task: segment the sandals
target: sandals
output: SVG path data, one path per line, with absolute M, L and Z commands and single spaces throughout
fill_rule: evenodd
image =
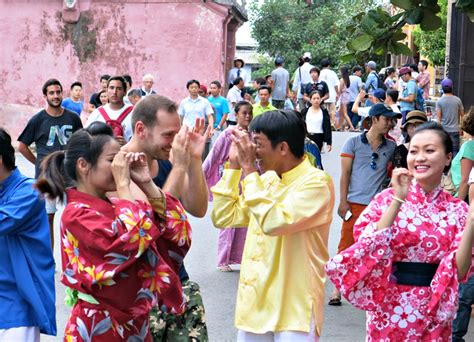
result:
M 218 266 L 217 269 L 218 271 L 225 272 L 231 272 L 234 270 L 228 265 L 224 265 L 222 266 Z
M 339 295 L 334 295 L 329 299 L 328 304 L 328 305 L 333 306 L 340 306 L 342 305 L 341 296 Z

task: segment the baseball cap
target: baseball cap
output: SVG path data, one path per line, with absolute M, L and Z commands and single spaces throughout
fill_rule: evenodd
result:
M 410 67 L 406 66 L 405 66 L 401 68 L 400 68 L 398 72 L 399 76 L 402 76 L 408 73 L 411 73 L 411 71 Z
M 310 58 L 311 60 L 311 53 L 310 52 L 306 52 L 303 54 L 303 58 Z
M 373 61 L 369 61 L 366 65 L 372 69 L 376 69 L 376 63 Z
M 403 118 L 402 117 L 401 113 L 397 113 L 392 110 L 391 107 L 385 104 L 381 103 L 377 104 L 373 105 L 375 106 L 370 107 L 369 114 L 369 116 L 376 116 L 381 115 L 392 118 L 392 117 L 401 118 Z
M 422 111 L 416 110 L 412 111 L 411 111 L 407 114 L 405 123 L 400 127 L 403 129 L 405 129 L 408 124 L 421 123 L 427 122 L 427 118 L 426 114 Z
M 451 79 L 444 79 L 441 83 L 441 85 L 442 87 L 451 88 L 453 87 L 453 83 Z
M 385 101 L 386 97 L 386 94 L 384 90 L 380 88 L 376 89 L 371 92 L 371 95 L 375 97 L 381 101 Z
M 284 61 L 283 57 L 279 56 L 278 55 L 275 59 L 275 64 L 280 64 L 284 63 Z

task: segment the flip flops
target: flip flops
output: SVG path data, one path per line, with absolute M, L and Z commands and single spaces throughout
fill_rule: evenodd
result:
M 231 272 L 234 270 L 228 265 L 224 265 L 222 266 L 218 266 L 217 269 L 218 271 L 225 272 Z
M 340 306 L 342 305 L 341 296 L 339 295 L 334 295 L 329 299 L 328 304 L 328 305 L 335 306 Z

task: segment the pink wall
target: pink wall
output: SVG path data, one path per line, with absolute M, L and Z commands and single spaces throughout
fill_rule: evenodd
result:
M 40 107 L 44 105 L 40 86 L 49 78 L 59 78 L 65 89 L 64 97 L 68 96 L 69 85 L 76 80 L 83 82 L 85 99 L 98 88 L 100 74 L 131 74 L 135 87 L 141 85 L 142 74 L 149 73 L 155 75 L 154 89 L 178 102 L 186 95 L 185 82 L 193 77 L 206 84 L 215 79 L 224 80 L 226 64 L 232 59 L 235 46 L 226 46 L 234 37 L 236 22 L 229 16 L 227 7 L 197 0 L 169 1 L 151 0 L 93 1 L 77 0 L 78 8 L 73 12 L 63 11 L 63 0 L 12 1 L 0 0 L 0 36 L 2 40 L 0 63 L 0 106 L 1 125 L 7 122 L 7 127 L 15 137 L 24 126 L 24 111 L 19 111 L 16 118 L 4 118 L 12 115 L 12 110 L 3 110 L 6 104 L 18 104 Z M 68 24 L 65 19 L 81 13 L 78 23 Z

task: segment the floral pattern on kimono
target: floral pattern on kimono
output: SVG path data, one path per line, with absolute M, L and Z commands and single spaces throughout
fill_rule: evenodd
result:
M 73 308 L 66 327 L 64 341 L 151 341 L 149 330 L 149 314 L 153 305 L 157 305 L 168 312 L 180 314 L 185 310 L 185 302 L 177 271 L 190 245 L 190 227 L 187 220 L 177 220 L 171 213 L 184 212 L 180 202 L 167 193 L 163 199 L 150 199 L 150 204 L 140 201 L 133 202 L 121 199 L 102 200 L 70 188 L 67 192 L 68 203 L 61 218 L 62 283 L 72 289 L 77 291 L 79 299 Z
M 401 206 L 393 225 L 385 229 L 377 230 L 376 225 L 393 200 L 393 189 L 388 189 L 377 195 L 361 215 L 354 227 L 354 236 L 356 243 L 331 259 L 326 266 L 326 271 L 330 279 L 352 305 L 367 312 L 367 340 L 372 341 L 400 341 L 404 340 L 445 341 L 451 337 L 451 326 L 457 310 L 458 282 L 455 254 L 460 242 L 465 226 L 468 208 L 466 203 L 453 197 L 439 187 L 429 193 L 425 193 L 417 183 L 413 181 L 405 203 Z M 392 274 L 392 262 L 414 262 L 440 264 L 429 286 L 420 286 L 398 285 Z M 468 274 L 463 281 L 467 280 Z

